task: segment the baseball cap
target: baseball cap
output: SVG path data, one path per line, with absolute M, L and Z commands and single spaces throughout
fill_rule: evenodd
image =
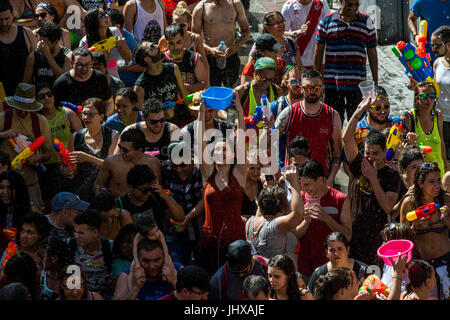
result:
M 180 290 L 184 288 L 191 289 L 195 287 L 199 289 L 204 292 L 208 292 L 210 288 L 209 275 L 207 271 L 202 268 L 195 265 L 189 265 L 184 267 L 177 272 L 177 290 Z
M 257 38 L 255 43 L 255 47 L 260 50 L 264 51 L 266 50 L 274 52 L 278 52 L 282 47 L 282 45 L 278 43 L 276 39 L 272 35 L 268 33 L 264 33 Z
M 246 241 L 242 240 L 238 240 L 228 245 L 228 262 L 231 269 L 240 270 L 245 268 L 251 263 L 252 259 L 252 252 L 251 245 Z
M 272 58 L 268 57 L 263 57 L 259 59 L 256 62 L 254 66 L 254 70 L 258 70 L 271 69 L 276 70 L 276 63 Z
M 90 205 L 90 203 L 83 201 L 76 195 L 72 193 L 68 192 L 60 192 L 53 198 L 52 203 L 52 210 L 55 211 L 60 211 L 70 209 L 74 209 L 82 211 L 84 211 L 88 209 Z

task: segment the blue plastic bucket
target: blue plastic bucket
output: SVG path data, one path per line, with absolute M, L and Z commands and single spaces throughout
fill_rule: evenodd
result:
M 216 87 L 212 86 L 214 87 L 210 87 L 201 94 L 201 97 L 207 108 L 214 109 L 223 110 L 230 106 L 232 102 L 234 95 L 234 89 L 223 87 Z

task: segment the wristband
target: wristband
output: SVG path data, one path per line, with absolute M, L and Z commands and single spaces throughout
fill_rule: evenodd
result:
M 396 279 L 397 279 L 401 281 L 402 279 L 399 277 L 394 277 L 394 276 L 391 278 Z

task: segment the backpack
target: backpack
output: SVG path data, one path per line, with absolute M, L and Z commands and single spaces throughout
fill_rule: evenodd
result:
M 100 238 L 101 242 L 101 249 L 103 253 L 104 262 L 107 269 L 108 273 L 112 272 L 113 261 L 113 257 L 109 240 L 105 238 Z M 69 248 L 71 255 L 71 256 L 74 260 L 75 257 L 77 246 L 76 240 L 73 238 L 71 238 L 68 243 Z

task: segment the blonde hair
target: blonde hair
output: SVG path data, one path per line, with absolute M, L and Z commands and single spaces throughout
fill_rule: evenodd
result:
M 185 15 L 187 16 L 188 22 L 192 21 L 192 16 L 188 9 L 187 10 L 187 6 L 186 2 L 182 1 L 179 1 L 176 8 L 173 12 L 172 15 L 175 15 L 181 17 Z

